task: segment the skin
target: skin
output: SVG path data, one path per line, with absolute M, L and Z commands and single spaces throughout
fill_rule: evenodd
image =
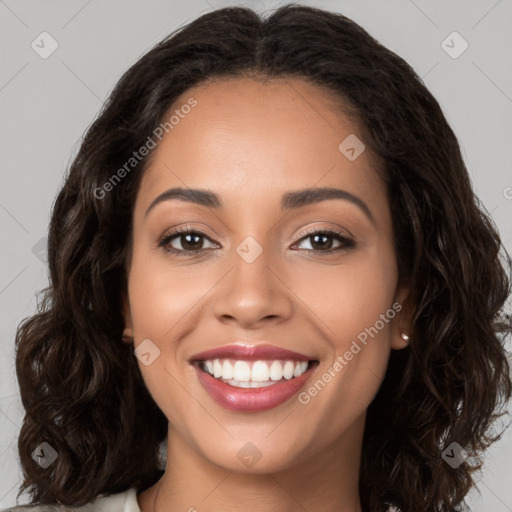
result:
M 350 133 L 364 139 L 358 126 L 335 107 L 335 98 L 322 89 L 299 79 L 260 81 L 247 78 L 213 82 L 186 91 L 176 103 L 176 109 L 192 96 L 199 102 L 160 142 L 142 179 L 133 214 L 133 243 L 124 308 L 127 341 L 137 346 L 148 337 L 161 353 L 150 365 L 138 364 L 152 397 L 169 420 L 167 469 L 161 480 L 137 496 L 141 512 L 153 512 L 157 490 L 156 511 L 285 511 L 312 510 L 356 512 L 361 510 L 358 492 L 358 475 L 366 410 L 382 383 L 391 349 L 403 349 L 402 331 L 407 333 L 410 319 L 405 304 L 409 290 L 399 283 L 391 216 L 384 183 L 373 167 L 368 149 L 351 162 L 337 148 Z M 306 354 L 320 362 L 305 389 L 326 373 L 339 355 L 343 355 L 363 330 L 373 325 L 396 301 L 404 306 L 308 404 L 300 404 L 295 396 L 280 406 L 262 412 L 236 413 L 219 406 L 202 387 L 188 359 L 195 353 L 237 341 L 254 345 L 265 342 Z M 333 187 L 349 191 L 367 204 L 375 223 L 354 202 L 332 198 L 285 213 L 279 208 L 283 193 L 311 187 Z M 199 188 L 218 193 L 224 205 L 218 209 L 176 199 L 160 202 L 145 216 L 146 209 L 159 194 L 172 187 Z M 166 247 L 203 250 L 199 255 L 175 256 L 157 246 L 160 239 L 178 226 L 200 230 L 206 237 L 191 241 L 177 235 Z M 319 247 L 305 229 L 337 228 L 356 242 L 355 247 L 329 252 L 341 245 L 336 238 L 329 238 Z M 248 264 L 235 250 L 247 236 L 252 236 L 264 250 L 256 260 Z M 245 466 L 236 453 L 250 441 L 262 456 L 252 467 Z

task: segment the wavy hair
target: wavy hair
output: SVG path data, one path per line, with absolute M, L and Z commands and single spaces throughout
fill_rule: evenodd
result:
M 341 14 L 289 3 L 265 17 L 248 8 L 232 7 L 211 11 L 170 34 L 138 60 L 120 79 L 81 142 L 53 205 L 48 241 L 49 284 L 35 314 L 20 322 L 16 335 L 16 372 L 25 413 L 17 446 L 24 477 L 18 496 L 28 488 L 33 503 L 60 503 L 70 506 L 82 505 L 102 494 L 121 492 L 134 485 L 139 492 L 154 484 L 164 474 L 159 464 L 159 446 L 166 439 L 167 419 L 147 391 L 130 345 L 121 341 L 124 326 L 121 299 L 127 288 L 127 271 L 131 250 L 131 219 L 137 190 L 149 157 L 145 158 L 100 200 L 96 193 L 151 135 L 183 92 L 207 80 L 252 77 L 258 79 L 299 77 L 329 91 L 362 124 L 365 143 L 387 185 L 400 278 L 410 284 L 413 310 L 410 347 L 391 353 L 386 376 L 367 413 L 359 481 L 362 507 L 369 512 L 386 512 L 390 506 L 406 512 L 456 511 L 474 484 L 473 473 L 483 465 L 479 455 L 501 435 L 492 431 L 501 407 L 510 399 L 512 383 L 504 344 L 512 329 L 505 307 L 511 292 L 511 262 L 492 219 L 473 192 L 457 140 L 440 107 L 412 67 L 369 35 L 362 27 Z M 442 451 L 453 441 L 464 447 L 470 457 L 455 470 L 443 460 Z M 47 469 L 40 468 L 31 454 L 45 440 L 59 455 Z

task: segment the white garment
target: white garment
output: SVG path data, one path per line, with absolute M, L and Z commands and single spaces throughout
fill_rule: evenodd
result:
M 0 512 L 92 512 L 141 512 L 140 508 L 137 501 L 137 496 L 136 489 L 133 487 L 121 493 L 106 495 L 102 495 L 91 502 L 79 507 L 69 507 L 62 505 L 20 505 L 5 509 L 0 510 Z

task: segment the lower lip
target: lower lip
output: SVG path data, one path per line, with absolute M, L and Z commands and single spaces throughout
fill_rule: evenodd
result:
M 232 386 L 220 380 L 201 370 L 196 363 L 194 364 L 200 383 L 215 401 L 220 405 L 229 410 L 241 412 L 253 412 L 267 410 L 278 406 L 285 402 L 300 390 L 311 375 L 318 363 L 314 362 L 310 366 L 302 375 L 288 380 L 284 379 L 276 384 L 259 388 L 240 388 Z

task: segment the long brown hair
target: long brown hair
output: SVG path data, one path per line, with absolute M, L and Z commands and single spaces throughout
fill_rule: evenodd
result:
M 100 198 L 97 192 L 157 128 L 177 97 L 191 87 L 212 78 L 261 77 L 300 77 L 332 92 L 362 122 L 366 144 L 385 179 L 393 218 L 400 278 L 410 282 L 414 311 L 409 348 L 392 352 L 383 385 L 368 409 L 360 476 L 360 494 L 364 511 L 385 512 L 390 504 L 406 512 L 455 511 L 473 485 L 472 473 L 481 465 L 479 456 L 494 439 L 490 432 L 500 409 L 510 398 L 512 385 L 504 345 L 512 326 L 503 309 L 510 292 L 511 257 L 504 251 L 497 229 L 472 190 L 459 145 L 438 104 L 410 66 L 344 15 L 289 3 L 266 18 L 247 8 L 233 7 L 213 11 L 180 28 L 148 52 L 122 76 L 96 120 L 87 131 L 54 204 L 49 231 L 48 255 L 50 280 L 36 314 L 20 322 L 16 337 L 16 370 L 25 414 L 18 445 L 24 480 L 18 495 L 29 488 L 33 503 L 85 504 L 101 494 L 121 492 L 132 486 L 143 491 L 162 476 L 157 451 L 167 432 L 167 419 L 147 392 L 130 345 L 122 342 L 123 319 L 120 299 L 127 285 L 126 267 L 130 252 L 131 218 L 138 186 L 148 160 L 145 156 L 120 182 Z M 459 468 L 450 467 L 440 454 L 455 441 L 471 455 Z M 59 456 L 44 470 L 31 458 L 33 450 L 46 440 Z

